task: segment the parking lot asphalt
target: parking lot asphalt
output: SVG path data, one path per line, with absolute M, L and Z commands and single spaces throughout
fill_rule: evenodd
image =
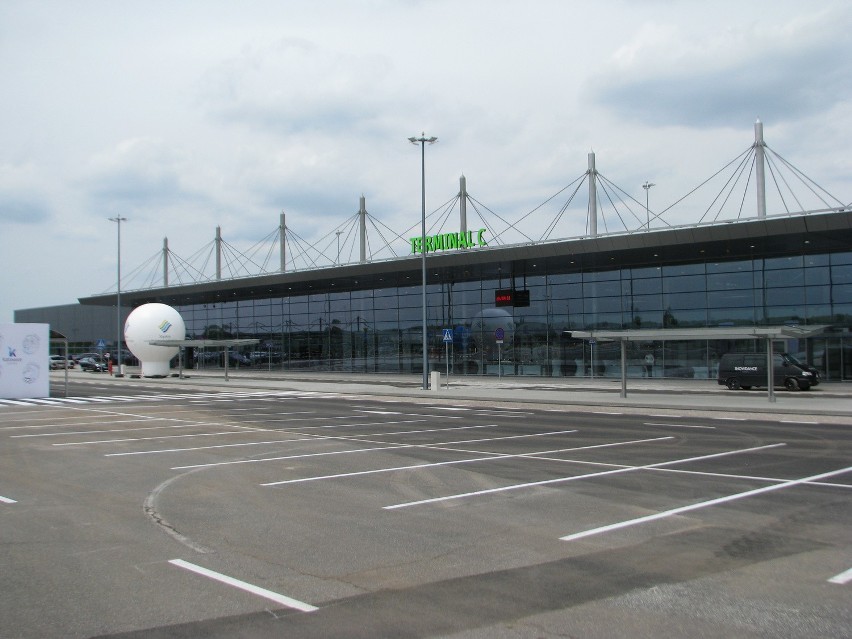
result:
M 574 408 L 612 406 L 626 409 L 728 412 L 758 415 L 814 415 L 852 421 L 852 384 L 832 382 L 822 384 L 807 391 L 775 390 L 771 399 L 767 389 L 730 390 L 711 380 L 649 379 L 629 379 L 624 397 L 620 378 L 555 378 L 523 377 L 441 376 L 439 387 L 423 391 L 421 375 L 364 374 L 358 373 L 281 371 L 250 369 L 205 369 L 177 371 L 163 383 L 216 387 L 334 391 L 373 396 L 441 398 L 445 399 L 570 406 Z M 52 394 L 61 395 L 64 372 L 52 372 Z M 77 379 L 93 376 L 108 378 L 109 374 L 72 371 L 70 377 Z M 131 383 L 138 374 L 138 369 L 127 368 L 125 377 L 111 379 Z
M 451 379 L 449 389 L 421 390 L 419 376 L 280 373 L 208 370 L 155 380 L 73 371 L 70 395 L 62 401 L 61 376 L 53 376 L 52 400 L 3 407 L 0 454 L 0 544 L 9 550 L 0 560 L 9 585 L 0 591 L 0 636 L 21 637 L 304 637 L 591 637 L 784 637 L 792 639 L 845 635 L 850 626 L 849 483 L 850 421 L 845 386 L 830 385 L 795 395 L 779 390 L 774 404 L 761 391 L 731 391 L 697 380 L 630 380 L 627 398 L 620 398 L 620 380 Z M 816 416 L 817 401 L 838 414 Z M 788 401 L 804 412 L 793 417 Z

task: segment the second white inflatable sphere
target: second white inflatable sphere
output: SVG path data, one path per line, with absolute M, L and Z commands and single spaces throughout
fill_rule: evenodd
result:
M 138 307 L 129 314 L 124 326 L 124 336 L 128 348 L 141 363 L 143 376 L 149 377 L 158 376 L 167 376 L 169 372 L 169 362 L 178 352 L 179 346 L 152 345 L 150 341 L 170 341 L 179 342 L 185 339 L 186 330 L 184 321 L 178 312 L 170 306 L 159 303 L 149 303 Z

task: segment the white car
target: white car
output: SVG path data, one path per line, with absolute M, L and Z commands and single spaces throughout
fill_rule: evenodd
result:
M 75 364 L 73 360 L 67 359 L 60 355 L 49 355 L 49 361 L 50 369 L 52 370 L 68 368 L 74 368 Z

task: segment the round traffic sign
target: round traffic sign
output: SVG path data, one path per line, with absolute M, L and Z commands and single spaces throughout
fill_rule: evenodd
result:
M 500 327 L 495 330 L 495 339 L 499 340 L 503 340 L 505 336 L 504 328 Z

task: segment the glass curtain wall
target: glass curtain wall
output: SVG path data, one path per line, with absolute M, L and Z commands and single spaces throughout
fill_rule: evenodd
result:
M 495 307 L 494 291 L 506 287 L 505 280 L 491 280 L 435 283 L 427 288 L 428 355 L 431 368 L 457 375 L 621 376 L 619 344 L 595 343 L 571 338 L 572 330 L 780 325 L 789 323 L 833 326 L 825 337 L 787 341 L 778 347 L 816 365 L 828 380 L 852 380 L 852 252 L 832 254 L 621 268 L 579 272 L 547 272 L 523 278 L 531 299 L 528 307 Z M 256 347 L 231 353 L 230 365 L 285 370 L 422 373 L 421 287 L 417 285 L 272 298 L 179 307 L 190 336 L 198 339 L 253 338 L 260 340 Z M 748 340 L 668 340 L 628 344 L 628 376 L 637 377 L 715 378 L 719 357 L 726 352 L 761 350 L 762 343 Z M 194 365 L 223 365 L 222 353 L 198 353 Z M 448 346 L 443 339 L 443 329 L 451 329 L 452 341 Z M 499 328 L 504 332 L 502 344 L 495 335 Z

